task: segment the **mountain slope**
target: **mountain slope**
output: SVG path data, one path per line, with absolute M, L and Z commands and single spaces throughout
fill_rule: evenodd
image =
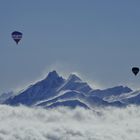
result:
M 133 91 L 130 89 L 130 88 L 122 86 L 115 86 L 117 87 L 110 88 L 103 90 L 96 90 L 92 91 L 89 93 L 91 96 L 95 96 L 100 98 L 104 100 L 109 102 L 113 102 L 116 97 L 126 94 L 130 94 L 129 93 Z
M 40 81 L 33 85 L 32 85 L 28 88 L 16 96 L 7 100 L 5 103 L 7 104 L 16 105 L 20 104 L 31 105 L 35 103 L 35 102 L 40 100 L 49 98 L 56 95 L 57 94 L 56 92 L 57 88 L 61 86 L 61 85 L 66 81 L 55 72 L 57 71 L 53 71 L 48 74 L 48 75 L 45 79 Z
M 46 107 L 49 108 L 53 108 L 63 106 L 65 107 L 74 108 L 78 106 L 83 107 L 87 109 L 90 109 L 87 105 L 78 100 L 69 100 L 67 101 L 60 101 L 62 102 L 59 101 L 48 106 Z

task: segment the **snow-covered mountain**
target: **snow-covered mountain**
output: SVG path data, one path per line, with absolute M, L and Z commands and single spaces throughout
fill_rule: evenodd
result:
M 59 74 L 55 71 L 51 71 L 46 78 L 30 86 L 26 89 L 25 90 L 20 92 L 18 95 L 12 96 L 3 103 L 11 105 L 16 105 L 23 104 L 29 106 L 41 106 L 45 108 L 51 107 L 65 106 L 73 108 L 77 106 L 81 106 L 85 108 L 91 108 L 97 106 L 102 106 L 100 107 L 109 106 L 116 106 L 123 107 L 129 104 L 140 104 L 140 91 L 134 92 L 129 88 L 127 87 L 122 86 L 118 86 L 111 88 L 110 88 L 103 90 L 97 90 L 93 89 L 85 82 L 80 79 L 77 75 L 73 74 L 72 74 L 66 79 L 58 75 Z
M 46 78 L 40 81 L 35 84 L 30 86 L 25 90 L 16 96 L 13 97 L 8 99 L 5 103 L 11 104 L 12 105 L 23 104 L 27 105 L 31 105 L 37 102 L 38 101 L 45 99 L 48 99 L 49 98 L 57 95 L 57 90 L 63 83 L 64 85 L 65 80 L 56 73 L 56 71 L 52 71 L 54 72 L 50 72 Z

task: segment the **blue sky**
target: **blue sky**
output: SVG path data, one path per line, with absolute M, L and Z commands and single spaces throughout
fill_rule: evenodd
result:
M 137 89 L 139 88 L 140 78 L 139 74 L 136 78 L 131 72 L 131 66 L 140 66 L 140 1 L 136 0 L 105 0 L 49 0 L 35 0 L 25 1 L 11 0 L 13 1 L 5 0 L 0 0 L 0 39 L 1 37 L 0 46 L 0 92 L 2 92 L 24 87 L 26 85 L 44 76 L 48 72 L 55 68 L 58 72 L 66 74 L 73 72 L 79 73 L 85 79 L 93 84 L 93 87 L 100 87 L 105 88 L 123 84 L 131 87 Z M 15 30 L 23 32 L 23 38 L 17 46 L 11 37 L 11 32 L 15 31 Z

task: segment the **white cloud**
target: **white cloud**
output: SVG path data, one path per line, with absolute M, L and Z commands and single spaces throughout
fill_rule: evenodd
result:
M 125 109 L 113 108 L 100 109 L 99 112 L 101 113 L 96 113 L 90 110 L 86 110 L 82 108 L 77 108 L 73 110 L 66 108 L 60 108 L 47 110 L 43 109 L 29 108 L 23 106 L 17 107 L 12 107 L 4 105 L 0 105 L 0 140 L 138 140 L 140 136 L 140 107 L 132 106 Z

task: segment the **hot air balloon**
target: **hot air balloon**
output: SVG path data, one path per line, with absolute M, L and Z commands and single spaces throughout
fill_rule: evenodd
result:
M 132 73 L 133 72 L 135 76 L 139 73 L 139 68 L 137 67 L 133 67 L 132 69 Z
M 22 33 L 17 31 L 13 31 L 15 32 L 11 32 L 13 33 L 11 34 L 13 39 L 16 43 L 17 44 L 18 44 L 22 37 Z

